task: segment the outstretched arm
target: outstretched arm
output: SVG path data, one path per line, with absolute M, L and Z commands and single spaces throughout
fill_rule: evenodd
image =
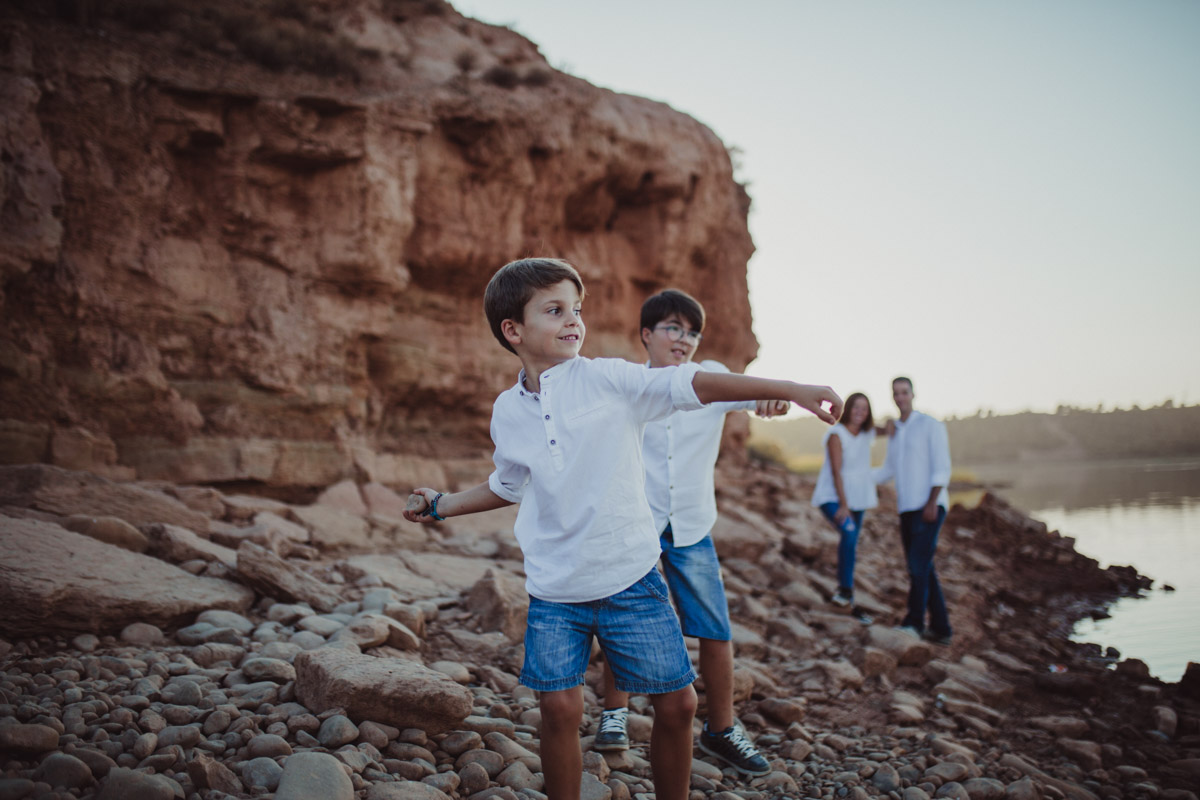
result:
M 439 516 L 446 518 L 501 508 L 513 504 L 491 491 L 489 484 L 485 482 L 463 492 L 442 494 L 436 506 Z M 427 511 L 434 499 L 440 493 L 430 488 L 413 489 L 413 495 L 423 498 L 424 503 L 417 503 L 418 507 L 404 510 L 404 516 L 409 522 L 428 523 L 437 521 Z
M 698 399 L 705 404 L 724 401 L 751 400 L 782 400 L 795 403 L 830 424 L 835 423 L 842 411 L 843 400 L 828 386 L 805 385 L 783 380 L 774 380 L 730 373 L 701 372 L 694 376 L 692 384 Z M 824 407 L 825 403 L 830 407 L 827 411 Z

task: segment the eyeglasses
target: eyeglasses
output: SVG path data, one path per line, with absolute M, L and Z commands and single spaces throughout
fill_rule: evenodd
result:
M 696 345 L 701 341 L 703 335 L 699 332 L 685 329 L 677 325 L 671 324 L 656 326 L 654 330 L 661 330 L 665 332 L 668 339 L 674 343 L 686 338 L 691 344 Z

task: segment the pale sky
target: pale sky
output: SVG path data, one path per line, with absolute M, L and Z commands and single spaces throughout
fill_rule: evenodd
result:
M 890 377 L 903 373 L 915 379 L 917 407 L 937 414 L 1052 409 L 1059 403 L 1105 407 L 1200 401 L 1200 2 L 1189 0 L 1008 0 L 1001 2 L 790 1 L 628 0 L 581 4 L 562 0 L 463 0 L 454 4 L 464 14 L 516 29 L 537 43 L 551 64 L 603 87 L 663 101 L 709 125 L 726 144 L 743 150 L 738 178 L 749 183 L 751 232 L 758 249 L 748 268 L 759 356 L 747 372 L 868 392 L 877 410 L 890 411 Z

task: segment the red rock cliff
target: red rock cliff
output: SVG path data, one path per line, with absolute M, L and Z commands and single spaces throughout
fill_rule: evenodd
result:
M 606 91 L 550 69 L 533 44 L 511 31 L 466 19 L 436 0 L 346 0 L 328 3 L 211 4 L 198 9 L 170 2 L 59 3 L 53 16 L 31 0 L 0 11 L 0 88 L 2 165 L 0 227 L 0 462 L 43 461 L 118 477 L 299 487 L 324 485 L 347 475 L 404 485 L 429 462 L 485 453 L 491 401 L 513 380 L 519 364 L 492 340 L 480 310 L 483 286 L 497 267 L 516 256 L 554 254 L 578 264 L 588 286 L 586 355 L 637 357 L 636 311 L 645 294 L 670 285 L 694 292 L 711 311 L 704 353 L 740 370 L 756 353 L 746 286 L 748 196 L 734 180 L 725 147 L 708 128 L 662 104 Z

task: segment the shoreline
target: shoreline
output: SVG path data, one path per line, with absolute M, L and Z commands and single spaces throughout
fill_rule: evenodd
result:
M 99 797 L 114 780 L 169 780 L 186 799 L 210 800 L 237 791 L 290 799 L 275 782 L 301 754 L 332 758 L 358 798 L 391 797 L 416 780 L 450 798 L 538 800 L 540 731 L 535 696 L 517 684 L 525 604 L 510 519 L 501 514 L 424 529 L 391 518 L 404 499 L 375 486 L 334 485 L 313 506 L 295 506 L 198 487 L 120 484 L 48 467 L 5 468 L 4 478 L 18 490 L 0 499 L 9 548 L 19 534 L 61 543 L 55 569 L 70 569 L 60 552 L 103 552 L 106 562 L 136 564 L 142 607 L 123 609 L 90 634 L 71 616 L 17 619 L 39 589 L 24 580 L 37 571 L 36 558 L 5 559 L 5 636 L 1 640 L 4 780 L 29 789 L 47 776 L 75 780 L 79 798 Z M 1173 685 L 1152 679 L 1136 658 L 1117 662 L 1067 638 L 1075 621 L 1145 580 L 1131 569 L 1105 569 L 997 497 L 950 511 L 939 550 L 939 566 L 956 632 L 948 648 L 891 629 L 906 592 L 890 491 L 866 521 L 860 545 L 859 600 L 878 620 L 866 627 L 829 603 L 837 536 L 807 503 L 811 484 L 780 469 L 722 463 L 719 473 L 721 520 L 715 533 L 735 625 L 735 699 L 739 716 L 775 768 L 768 777 L 744 781 L 701 758 L 693 763 L 693 798 L 764 800 L 769 797 L 1012 800 L 1142 797 L 1192 800 L 1200 766 L 1200 669 Z M 646 759 L 650 709 L 634 698 L 630 752 L 586 755 L 588 798 L 626 800 L 653 789 Z M 253 589 L 244 607 L 219 612 L 201 603 L 172 621 L 151 621 L 156 594 L 150 562 L 181 565 L 239 593 Z M 173 523 L 129 521 L 155 555 L 137 555 L 60 528 L 87 506 L 93 519 L 146 512 L 179 515 Z M 423 724 L 380 701 L 383 667 L 410 671 L 405 705 Z M 597 725 L 599 672 L 593 663 L 587 675 L 584 746 Z M 119 585 L 93 586 L 92 621 Z M 335 674 L 373 676 L 331 694 Z M 471 760 L 498 766 L 481 779 Z M 11 635 L 18 622 L 41 635 Z M 323 735 L 327 723 L 352 738 Z

